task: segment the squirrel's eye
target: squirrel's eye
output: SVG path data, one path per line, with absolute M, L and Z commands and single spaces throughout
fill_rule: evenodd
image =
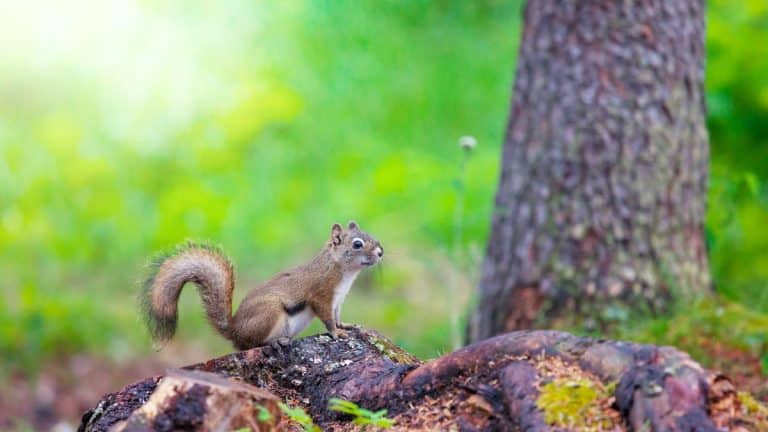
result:
M 353 249 L 360 249 L 364 246 L 364 242 L 363 240 L 359 238 L 355 238 L 354 240 L 353 238 L 352 245 Z

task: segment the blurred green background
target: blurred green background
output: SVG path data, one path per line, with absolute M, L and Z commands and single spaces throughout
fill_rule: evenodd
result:
M 325 241 L 332 223 L 354 219 L 383 242 L 388 253 L 385 264 L 358 282 L 343 310 L 345 320 L 375 327 L 422 358 L 451 350 L 451 319 L 465 316 L 488 231 L 521 25 L 520 2 L 498 1 L 321 2 L 165 1 L 94 2 L 80 0 L 63 3 L 25 2 L 0 15 L 0 142 L 0 369 L 34 369 L 56 354 L 86 353 L 123 360 L 154 353 L 134 307 L 140 270 L 147 257 L 188 238 L 211 240 L 222 245 L 236 264 L 238 301 L 251 284 L 313 255 Z M 716 290 L 736 305 L 738 317 L 768 314 L 768 30 L 768 5 L 764 0 L 708 1 L 707 82 L 712 159 L 707 231 Z M 207 356 L 231 350 L 206 324 L 194 289 L 182 294 L 180 333 L 173 344 L 196 344 Z M 462 173 L 458 137 L 474 135 L 479 143 Z M 456 201 L 465 190 L 462 224 L 456 225 Z M 764 330 L 754 344 L 766 345 Z M 463 174 L 466 189 L 456 186 Z

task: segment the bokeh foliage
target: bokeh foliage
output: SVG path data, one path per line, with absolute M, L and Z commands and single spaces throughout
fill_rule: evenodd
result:
M 712 176 L 709 199 L 709 212 L 707 221 L 713 274 L 717 290 L 728 297 L 738 300 L 763 312 L 768 311 L 768 231 L 764 227 L 768 219 L 768 2 L 757 0 L 734 2 L 723 0 L 708 1 L 707 68 L 707 86 L 709 117 L 708 125 L 712 144 Z
M 15 13 L 0 15 L 0 35 L 13 42 L 0 52 L 0 246 L 0 354 L 26 362 L 54 353 L 91 350 L 122 356 L 149 347 L 133 308 L 139 269 L 146 256 L 190 237 L 221 243 L 236 262 L 240 287 L 308 257 L 323 244 L 332 223 L 354 218 L 384 242 L 389 263 L 361 284 L 345 308 L 345 316 L 391 333 L 398 342 L 426 357 L 449 348 L 445 274 L 465 274 L 478 259 L 450 263 L 448 250 L 453 240 L 454 186 L 461 155 L 456 142 L 461 135 L 474 135 L 480 143 L 467 169 L 463 247 L 481 252 L 488 229 L 520 28 L 520 2 L 483 1 L 339 2 L 227 2 L 123 2 L 121 6 L 80 1 L 57 5 L 19 4 Z M 713 160 L 708 228 L 714 276 L 720 292 L 760 311 L 768 311 L 768 232 L 764 228 L 768 204 L 768 11 L 764 1 L 709 1 L 707 78 Z M 209 333 L 214 349 L 226 349 L 206 327 L 191 289 L 182 296 L 181 340 Z

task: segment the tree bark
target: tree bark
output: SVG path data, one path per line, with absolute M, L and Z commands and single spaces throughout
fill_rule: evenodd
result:
M 633 309 L 662 314 L 673 298 L 710 292 L 710 279 L 703 230 L 709 154 L 705 121 L 704 74 L 704 0 L 592 1 L 529 0 L 525 8 L 524 24 L 493 219 L 479 290 L 481 299 L 467 329 L 470 342 L 511 330 L 549 325 L 568 316 L 587 317 L 582 321 L 568 324 L 602 324 Z
M 265 393 L 269 392 L 290 405 L 303 407 L 323 430 L 359 430 L 344 416 L 327 410 L 330 397 L 344 398 L 370 410 L 386 409 L 396 425 L 390 430 L 451 430 L 546 431 L 550 430 L 669 431 L 759 430 L 760 424 L 740 417 L 741 407 L 732 384 L 726 377 L 703 369 L 685 354 L 672 348 L 591 339 L 554 331 L 522 331 L 494 337 L 423 364 L 374 331 L 352 330 L 346 338 L 332 340 L 323 334 L 304 338 L 281 350 L 257 348 L 186 367 L 196 374 L 174 372 L 165 377 L 152 377 L 104 397 L 97 407 L 84 415 L 80 431 L 135 430 L 161 430 L 157 422 L 146 418 L 162 418 L 160 425 L 171 429 L 191 425 L 202 425 L 236 417 L 221 415 L 221 404 L 201 403 L 200 398 L 217 392 L 244 424 L 257 416 L 244 408 L 263 403 L 273 415 L 269 421 L 280 430 L 291 430 L 291 425 L 274 408 L 274 398 Z M 234 381 L 233 389 L 206 374 L 215 373 Z M 200 391 L 200 382 L 212 383 L 217 391 Z M 214 430 L 200 426 L 188 430 Z M 246 403 L 231 396 L 235 391 Z M 584 404 L 584 394 L 594 395 Z M 592 393 L 578 393 L 586 388 Z
M 231 431 L 245 428 L 254 432 L 274 430 L 281 418 L 278 406 L 279 399 L 269 392 L 253 386 L 228 380 L 215 374 L 192 371 L 172 370 L 161 380 L 151 379 L 156 385 L 144 404 L 133 411 L 127 419 L 117 422 L 110 427 L 111 432 L 121 432 L 150 430 L 165 431 L 188 430 L 216 430 Z M 258 419 L 263 409 L 267 413 L 262 422 Z

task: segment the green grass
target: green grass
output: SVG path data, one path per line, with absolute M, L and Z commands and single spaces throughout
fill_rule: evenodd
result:
M 727 367 L 727 359 L 712 357 L 719 355 L 712 351 L 714 343 L 727 351 L 743 351 L 752 355 L 761 362 L 763 375 L 768 376 L 768 315 L 750 309 L 739 303 L 720 298 L 705 298 L 678 304 L 668 316 L 652 318 L 653 317 L 625 315 L 623 319 L 617 321 L 608 334 L 597 335 L 643 343 L 674 346 L 690 354 L 692 358 L 706 366 L 712 366 L 724 359 L 726 363 L 719 363 L 719 367 Z

